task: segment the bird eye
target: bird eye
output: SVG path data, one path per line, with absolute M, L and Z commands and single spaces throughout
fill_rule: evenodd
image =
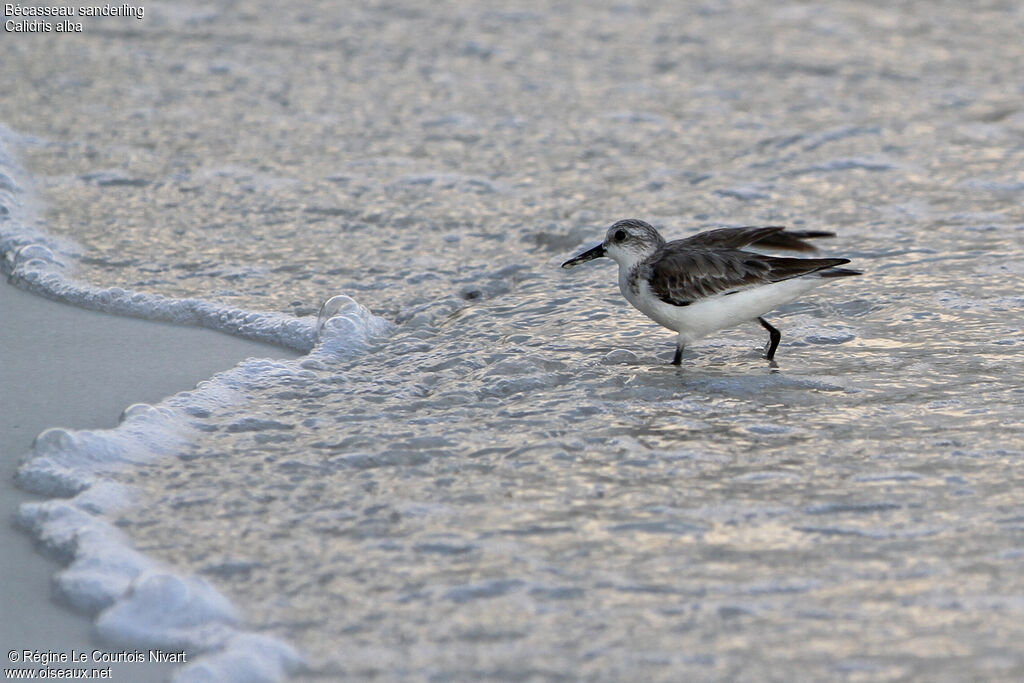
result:
M 620 242 L 626 239 L 626 231 L 619 229 L 614 233 L 614 237 L 615 241 Z

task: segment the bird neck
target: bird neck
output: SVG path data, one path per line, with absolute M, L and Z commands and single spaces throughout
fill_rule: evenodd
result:
M 649 259 L 656 250 L 654 249 L 642 252 L 633 250 L 619 249 L 612 253 L 608 254 L 619 266 L 620 272 L 624 273 L 628 273 L 634 270 L 641 264 Z

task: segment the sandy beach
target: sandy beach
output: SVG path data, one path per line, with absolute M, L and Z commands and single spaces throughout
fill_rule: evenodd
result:
M 0 446 L 3 461 L 1 476 L 4 524 L 0 525 L 0 576 L 0 615 L 0 642 L 4 650 L 39 650 L 55 652 L 86 652 L 105 647 L 94 639 L 92 621 L 50 599 L 52 576 L 61 566 L 36 551 L 30 538 L 15 527 L 12 521 L 19 505 L 36 498 L 16 488 L 12 479 L 17 466 L 39 431 L 55 426 L 78 429 L 114 427 L 123 408 L 137 402 L 155 403 L 166 396 L 188 388 L 249 356 L 286 357 L 290 352 L 206 330 L 107 315 L 53 302 L 4 284 L 0 288 L 0 347 L 4 356 L 0 368 Z M 112 680 L 151 681 L 165 680 L 173 670 L 172 664 L 113 664 Z
M 529 1 L 510 8 L 459 0 L 354 3 L 248 1 L 146 5 L 145 16 L 81 16 L 82 32 L 7 31 L 0 47 L 0 267 L 14 285 L 2 293 L 4 485 L 40 430 L 54 426 L 16 475 L 24 490 L 57 498 L 18 507 L 28 494 L 9 491 L 7 511 L 63 555 L 46 561 L 16 528 L 6 528 L 5 613 L 3 644 L 16 648 L 82 649 L 99 633 L 119 647 L 181 647 L 200 654 L 208 680 L 250 682 L 296 674 L 318 680 L 1024 680 L 1024 525 L 1020 251 L 1024 212 L 1024 109 L 1019 98 L 1024 14 L 1014 3 L 686 3 Z M 765 362 L 765 330 L 753 318 L 694 342 L 674 367 L 674 336 L 630 306 L 607 259 L 568 271 L 559 267 L 624 218 L 644 219 L 669 240 L 723 227 L 770 226 L 834 233 L 819 249 L 862 273 L 764 313 L 783 336 L 775 365 Z M 51 603 L 53 591 L 98 612 L 94 626 Z M 170 673 L 135 664 L 119 675 L 127 681 Z

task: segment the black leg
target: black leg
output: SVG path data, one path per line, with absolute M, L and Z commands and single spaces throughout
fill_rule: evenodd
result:
M 671 364 L 679 366 L 681 363 L 681 359 L 684 347 L 681 345 L 677 344 L 675 354 Z
M 770 336 L 768 344 L 766 346 L 766 351 L 765 358 L 772 361 L 781 338 L 780 332 L 762 317 L 758 317 L 759 323 L 768 331 Z

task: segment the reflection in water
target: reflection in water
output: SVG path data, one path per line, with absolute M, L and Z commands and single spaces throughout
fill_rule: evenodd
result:
M 226 15 L 206 18 L 209 44 L 146 43 L 170 69 L 133 70 L 128 54 L 115 53 L 130 103 L 96 119 L 79 104 L 103 96 L 104 82 L 83 80 L 46 123 L 25 119 L 35 96 L 12 84 L 22 107 L 0 103 L 0 119 L 16 128 L 90 143 L 87 156 L 74 145 L 32 146 L 25 161 L 49 184 L 50 226 L 84 246 L 76 276 L 96 284 L 305 316 L 339 293 L 397 324 L 366 331 L 362 353 L 332 354 L 330 343 L 296 363 L 253 365 L 232 403 L 177 415 L 198 430 L 175 456 L 115 474 L 143 491 L 138 507 L 117 520 L 142 550 L 209 579 L 241 606 L 253 627 L 296 643 L 323 677 L 734 679 L 765 671 L 786 680 L 831 678 L 1014 679 L 1023 674 L 1021 432 L 1021 147 L 1024 113 L 1008 93 L 1024 62 L 1019 9 L 911 2 L 894 5 L 565 6 L 539 1 L 516 13 L 430 2 L 401 13 L 383 6 L 320 11 L 312 24 L 268 5 L 242 36 Z M 773 317 L 785 331 L 776 369 L 760 358 L 764 332 L 754 322 L 701 342 L 678 369 L 669 366 L 674 338 L 627 307 L 602 267 L 567 274 L 556 266 L 626 215 L 648 219 L 671 238 L 705 227 L 758 223 L 837 231 L 823 253 L 849 256 L 866 276 L 783 307 Z M 341 299 L 328 333 L 373 327 L 364 309 Z M 73 74 L 79 45 L 70 38 L 47 45 L 62 70 Z M 107 125 L 125 132 L 116 145 L 96 132 Z M 173 106 L 151 106 L 156 92 L 173 93 Z M 90 172 L 124 167 L 122 182 Z

